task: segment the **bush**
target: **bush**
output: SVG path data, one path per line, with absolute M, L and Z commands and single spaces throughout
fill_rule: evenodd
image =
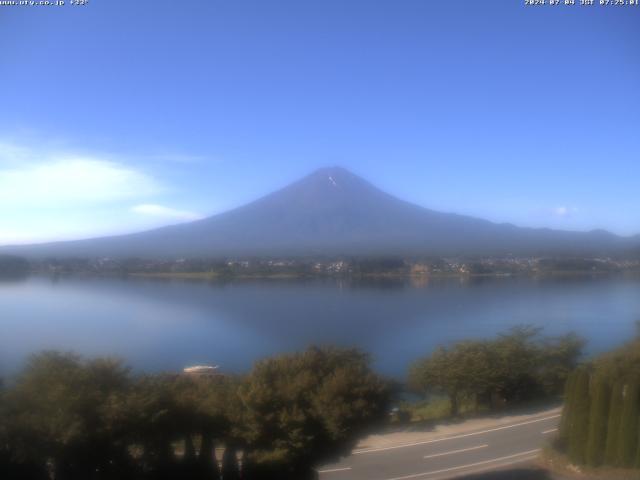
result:
M 463 402 L 473 402 L 475 411 L 481 407 L 496 408 L 500 406 L 516 404 L 540 398 L 559 396 L 570 373 L 576 365 L 581 353 L 583 341 L 574 335 L 552 338 L 541 337 L 539 329 L 528 327 L 518 327 L 492 341 L 462 341 L 448 348 L 439 348 L 429 356 L 414 363 L 409 372 L 409 382 L 412 388 L 425 394 L 433 393 L 447 395 L 451 406 L 451 415 L 457 415 Z
M 241 400 L 246 409 L 245 421 L 247 444 L 255 460 L 279 472 L 280 478 L 301 479 L 311 475 L 310 468 L 319 463 L 335 459 L 351 450 L 362 432 L 376 422 L 387 418 L 389 403 L 389 392 L 386 384 L 370 370 L 367 356 L 356 350 L 326 349 L 312 348 L 303 353 L 280 356 L 257 363 L 240 391 Z
M 361 432 L 374 422 L 387 418 L 389 399 L 387 384 L 370 370 L 367 356 L 355 350 L 312 348 L 303 353 L 281 356 L 259 362 L 245 380 L 226 376 L 202 377 L 169 374 L 134 377 L 120 362 L 108 359 L 86 360 L 74 355 L 49 352 L 34 356 L 10 388 L 0 392 L 0 478 L 14 479 L 103 480 L 220 479 L 231 480 L 241 478 L 236 451 L 243 450 L 243 480 L 296 479 L 313 478 L 315 464 L 349 452 Z M 225 448 L 220 473 L 215 455 L 216 446 Z

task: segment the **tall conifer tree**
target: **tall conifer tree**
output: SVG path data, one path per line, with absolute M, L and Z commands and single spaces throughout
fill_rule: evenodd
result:
M 559 437 L 563 445 L 567 445 L 570 434 L 571 417 L 573 414 L 573 408 L 574 394 L 575 380 L 577 376 L 577 372 L 573 371 L 569 376 L 566 381 L 564 397 L 564 406 L 559 428 Z
M 639 405 L 640 397 L 640 383 L 636 377 L 627 383 L 624 393 L 624 397 L 620 425 L 618 443 L 618 464 L 623 467 L 630 467 L 634 466 L 637 446 L 638 448 L 638 423 L 640 411 Z
M 616 381 L 612 388 L 611 397 L 609 404 L 609 410 L 607 436 L 605 448 L 605 456 L 604 460 L 607 465 L 616 465 L 617 461 L 618 445 L 619 433 L 622 409 L 623 401 L 623 395 L 624 383 L 620 381 Z
M 608 380 L 602 374 L 593 376 L 591 392 L 592 396 L 589 423 L 589 430 L 586 454 L 586 461 L 589 466 L 597 466 L 601 465 L 604 459 L 606 441 L 607 439 L 607 427 L 609 408 L 609 404 L 611 397 L 611 389 Z
M 573 390 L 574 399 L 572 407 L 573 413 L 570 418 L 569 452 L 568 450 L 570 460 L 576 464 L 584 464 L 589 430 L 589 417 L 590 409 L 589 386 L 590 377 L 589 373 L 584 367 L 578 370 Z

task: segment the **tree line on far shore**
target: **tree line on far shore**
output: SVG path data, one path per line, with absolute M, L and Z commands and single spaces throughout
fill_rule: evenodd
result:
M 0 390 L 0 478 L 15 480 L 168 480 L 172 479 L 275 480 L 303 480 L 317 478 L 316 468 L 348 454 L 365 432 L 384 425 L 389 419 L 398 385 L 377 375 L 371 368 L 368 355 L 355 349 L 323 348 L 313 347 L 303 352 L 277 356 L 257 362 L 246 376 L 169 374 L 135 375 L 119 361 L 105 358 L 87 360 L 72 354 L 45 352 L 32 356 L 23 370 Z M 459 342 L 448 348 L 441 348 L 414 364 L 409 373 L 410 387 L 426 395 L 443 394 L 449 396 L 452 415 L 458 415 L 461 401 L 486 409 L 499 409 L 542 398 L 557 398 L 580 357 L 583 341 L 574 335 L 546 338 L 536 329 L 520 326 L 492 340 Z
M 7 276 L 9 277 L 14 276 L 18 276 L 25 275 L 29 272 L 30 266 L 29 262 L 25 259 L 21 257 L 0 254 L 0 278 Z

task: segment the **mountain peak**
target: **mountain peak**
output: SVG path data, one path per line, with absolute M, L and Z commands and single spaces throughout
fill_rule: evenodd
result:
M 373 187 L 367 181 L 345 168 L 340 166 L 330 166 L 321 168 L 301 180 L 301 182 L 307 185 L 315 185 L 316 187 L 345 188 L 363 187 L 364 186 Z
M 320 168 L 309 175 L 314 176 L 318 175 L 319 176 L 323 175 L 325 176 L 329 175 L 334 176 L 340 176 L 342 175 L 357 176 L 345 168 L 337 165 L 334 166 L 329 166 Z

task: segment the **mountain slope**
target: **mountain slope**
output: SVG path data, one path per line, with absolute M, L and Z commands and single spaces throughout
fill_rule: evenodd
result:
M 185 224 L 171 226 L 135 234 L 86 240 L 7 248 L 1 250 L 29 256 L 101 256 L 182 257 L 244 255 L 372 254 L 539 254 L 552 253 L 591 254 L 610 253 L 631 247 L 639 242 L 602 231 L 575 232 L 522 228 L 507 224 L 498 224 L 466 216 L 437 212 L 403 201 L 380 190 L 364 180 L 342 168 L 324 168 L 282 189 L 246 205 L 216 216 Z

